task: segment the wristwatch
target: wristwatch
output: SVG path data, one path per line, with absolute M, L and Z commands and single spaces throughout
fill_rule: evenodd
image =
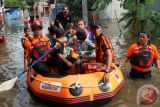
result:
M 109 70 L 105 70 L 105 73 L 109 73 L 111 71 Z

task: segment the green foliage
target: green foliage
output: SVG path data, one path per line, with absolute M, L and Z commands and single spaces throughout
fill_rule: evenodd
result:
M 25 0 L 4 0 L 4 5 L 8 7 L 18 7 L 22 9 L 26 9 L 27 8 L 27 4 L 26 4 Z
M 156 1 L 154 0 L 145 0 L 145 4 L 150 5 L 151 5 Z
M 122 2 L 123 8 L 128 10 L 131 11 L 136 11 L 137 5 L 135 1 L 136 0 L 125 0 L 123 1 Z
M 160 21 L 159 23 L 160 17 L 160 10 L 158 11 L 154 11 L 150 9 L 151 5 L 156 1 L 154 0 L 124 0 L 120 3 L 122 3 L 121 6 L 123 6 L 124 9 L 128 10 L 128 13 L 124 14 L 124 15 L 120 20 L 120 22 L 125 20 L 128 21 L 125 27 L 125 28 L 129 28 L 127 27 L 131 26 L 133 31 L 135 32 L 133 33 L 136 33 L 143 30 L 146 30 L 144 29 L 146 25 L 149 20 L 153 22 L 155 26 L 152 32 L 157 32 L 157 31 L 160 27 L 159 28 L 160 24 Z
M 113 1 L 111 0 L 94 0 L 94 2 L 92 6 L 92 10 L 94 10 L 98 11 L 104 9 L 106 5 L 107 5 Z
M 149 19 L 151 15 L 150 16 L 151 11 L 150 7 L 147 5 L 143 4 L 139 3 L 141 4 L 138 4 L 137 9 L 137 16 L 138 20 L 145 20 Z
M 5 0 L 4 3 L 5 6 L 12 7 L 19 7 L 19 3 L 18 0 Z

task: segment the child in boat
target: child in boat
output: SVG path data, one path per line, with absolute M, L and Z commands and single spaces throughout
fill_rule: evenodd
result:
M 26 57 L 31 53 L 32 49 L 32 43 L 31 43 L 33 36 L 29 33 L 31 33 L 31 31 L 29 27 L 25 27 L 24 29 L 24 33 L 25 33 L 21 40 L 22 47 L 24 48 L 24 70 L 28 71 L 26 70 L 28 70 L 27 67 L 28 69 L 27 65 L 28 67 L 28 62 L 31 62 L 29 60 L 31 59 Z
M 73 25 L 72 24 L 68 24 L 67 27 L 67 31 L 65 35 L 65 36 L 70 44 L 70 41 L 71 43 L 74 36 L 75 36 L 75 32 L 76 32 L 74 29 Z
M 59 28 L 56 30 L 56 44 L 60 44 L 60 48 L 56 50 L 52 53 L 52 58 L 54 58 L 54 60 L 52 60 L 52 64 L 57 67 L 57 68 L 59 72 L 59 74 L 63 75 L 66 74 L 69 69 L 75 61 L 76 59 L 73 58 L 68 55 L 65 54 L 66 48 L 67 39 L 66 38 L 64 35 L 64 33 L 65 33 L 63 29 Z
M 87 37 L 87 36 L 84 30 L 83 29 L 79 29 L 78 31 L 77 29 L 76 35 L 78 42 L 78 48 L 74 50 L 77 52 L 78 52 L 81 57 L 84 58 L 90 57 L 91 59 L 91 57 L 94 58 L 95 56 L 95 47 L 94 42 L 93 44 L 90 40 L 86 39 Z

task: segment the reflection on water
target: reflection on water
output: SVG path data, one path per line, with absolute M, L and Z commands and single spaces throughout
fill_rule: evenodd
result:
M 6 43 L 0 43 L 0 82 L 2 82 L 15 77 L 19 72 L 23 71 L 23 49 L 20 42 L 20 39 L 23 35 L 23 30 L 22 23 L 18 24 L 19 20 L 15 23 L 11 23 L 7 25 L 7 39 Z M 123 72 L 126 81 L 124 86 L 123 87 L 119 92 L 112 100 L 111 102 L 107 103 L 107 101 L 103 102 L 108 104 L 93 104 L 88 106 L 93 107 L 93 106 L 100 107 L 110 107 L 108 106 L 117 107 L 133 107 L 137 106 L 136 104 L 137 90 L 143 85 L 147 83 L 150 83 L 154 85 L 160 89 L 160 85 L 158 85 L 160 80 L 159 75 L 157 75 L 157 72 L 153 70 L 152 75 L 153 73 L 153 79 L 149 81 L 145 80 L 134 80 L 128 79 L 129 69 L 130 71 L 130 66 L 131 65 L 127 64 L 124 69 Z M 19 78 L 14 87 L 11 91 L 3 92 L 5 93 L 0 93 L 0 107 L 52 107 L 57 105 L 52 103 L 40 100 L 30 95 L 28 91 L 27 90 L 26 81 L 25 83 L 26 74 L 23 75 L 23 76 Z M 107 23 L 108 28 L 103 28 L 104 32 L 107 32 L 115 50 L 116 56 L 120 62 L 124 56 L 126 51 L 131 43 L 135 41 L 137 39 L 133 39 L 133 37 L 129 34 L 124 34 L 120 35 L 117 23 L 113 20 L 114 21 L 105 21 L 103 24 Z M 160 103 L 158 99 L 154 104 L 150 105 L 150 107 L 157 107 Z M 153 36 L 153 41 L 158 47 L 158 41 L 155 36 L 154 38 Z M 43 31 L 47 31 L 47 27 L 44 26 L 45 30 Z M 43 23 L 47 25 L 48 25 L 48 22 Z

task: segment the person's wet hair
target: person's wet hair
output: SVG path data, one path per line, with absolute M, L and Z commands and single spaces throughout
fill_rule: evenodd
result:
M 68 25 L 67 23 L 67 29 L 73 28 L 72 29 L 74 28 L 73 24 L 69 23 Z
M 61 28 L 57 28 L 55 32 L 56 36 L 57 39 L 63 37 L 65 33 L 65 31 Z
M 59 29 L 55 26 L 51 26 L 49 27 L 48 28 L 48 29 L 50 33 L 51 34 L 55 34 L 57 29 Z
M 32 31 L 33 31 L 37 28 L 41 30 L 44 28 L 42 26 L 35 23 L 35 25 L 34 23 L 31 27 Z
M 84 21 L 81 17 L 78 21 L 78 22 L 83 21 L 84 25 L 86 23 Z
M 140 31 L 142 32 L 138 32 L 138 36 L 140 36 L 141 33 L 147 34 L 146 35 L 150 40 L 151 36 L 150 32 L 144 31 Z
M 31 29 L 27 26 L 25 27 L 24 28 L 24 32 L 28 30 L 29 29 Z
M 82 29 L 78 29 L 76 33 L 76 36 L 78 40 L 85 41 L 85 40 L 87 37 L 87 36 L 84 30 Z

